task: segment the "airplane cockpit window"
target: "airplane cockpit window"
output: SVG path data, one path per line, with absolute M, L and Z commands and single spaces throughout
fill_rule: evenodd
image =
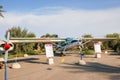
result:
M 78 40 L 72 40 L 71 43 L 78 42 Z

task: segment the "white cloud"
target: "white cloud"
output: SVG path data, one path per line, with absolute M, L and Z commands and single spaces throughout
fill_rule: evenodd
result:
M 38 9 L 32 11 L 36 11 L 34 12 L 17 13 L 15 12 L 7 12 L 3 15 L 5 15 L 5 18 L 4 19 L 0 19 L 1 26 L 0 27 L 0 34 L 3 34 L 3 31 L 7 30 L 8 27 L 19 26 L 27 29 L 32 32 L 33 32 L 39 37 L 44 34 L 49 33 L 53 33 L 58 34 L 65 37 L 69 37 L 67 36 L 74 37 L 79 36 L 86 33 L 86 34 L 99 35 L 104 35 L 109 33 L 113 33 L 115 32 L 119 33 L 120 27 L 120 8 L 116 8 L 101 10 L 78 10 L 63 8 L 51 8 L 53 9 L 47 8 L 47 9 L 45 8 L 46 11 L 44 11 L 48 13 L 44 14 L 39 14 L 42 13 L 38 11 L 43 11 L 43 8 L 42 10 Z M 54 10 L 53 12 L 49 10 Z M 50 15 L 49 13 L 50 11 Z

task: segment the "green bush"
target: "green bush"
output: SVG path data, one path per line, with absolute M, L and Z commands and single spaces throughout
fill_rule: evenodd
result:
M 94 50 L 86 50 L 85 49 L 84 54 L 88 55 L 92 55 L 95 54 Z
M 11 59 L 17 57 L 23 57 L 24 55 L 24 53 L 20 52 L 22 53 L 13 54 L 9 54 L 8 59 Z
M 20 52 L 16 54 L 14 53 L 15 54 L 11 53 L 9 54 L 8 59 L 11 59 L 17 57 L 15 56 L 20 57 L 24 57 L 25 52 L 24 54 L 24 52 Z M 43 51 L 39 50 L 35 51 L 33 51 L 26 53 L 29 55 L 38 55 L 43 53 Z
M 38 55 L 43 53 L 43 51 L 39 50 L 35 51 L 28 52 L 28 55 Z

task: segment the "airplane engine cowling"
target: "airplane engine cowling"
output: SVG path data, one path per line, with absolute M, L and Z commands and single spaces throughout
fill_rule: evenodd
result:
M 9 51 L 13 50 L 14 46 L 13 43 L 9 42 L 7 43 L 4 41 L 0 41 L 0 51 L 2 51 L 3 52 L 7 50 L 8 51 Z
M 0 41 L 0 51 L 4 51 L 4 47 L 2 46 L 6 43 L 4 41 Z
M 14 49 L 14 44 L 10 42 L 7 44 L 10 44 L 10 47 L 8 51 L 10 51 Z

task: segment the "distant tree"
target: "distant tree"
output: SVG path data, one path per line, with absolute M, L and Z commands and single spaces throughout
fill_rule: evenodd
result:
M 59 36 L 56 34 L 51 34 L 47 33 L 47 34 L 41 36 L 41 38 L 57 38 Z
M 41 36 L 41 38 L 58 38 L 58 35 L 56 34 L 52 34 L 46 33 L 46 34 Z M 43 50 L 44 48 L 44 44 L 46 43 L 37 43 L 35 47 L 36 49 L 40 49 Z M 57 44 L 53 43 L 51 44 L 55 45 Z
M 113 34 L 108 34 L 107 33 L 106 38 L 113 38 Z
M 34 33 L 28 33 L 28 30 L 26 29 L 22 29 L 22 28 L 18 26 L 19 27 L 13 27 L 10 29 L 11 31 L 10 37 L 17 37 L 15 38 L 19 37 L 23 37 L 21 38 L 26 37 L 36 37 Z M 14 51 L 15 49 L 15 53 L 22 53 L 20 52 L 25 53 L 33 51 L 34 47 L 33 49 L 34 45 L 34 43 L 22 43 L 20 44 L 14 44 L 15 46 Z M 6 35 L 7 35 L 7 34 L 6 33 Z
M 106 37 L 109 38 L 115 38 L 117 39 L 107 42 L 109 43 L 107 43 L 103 45 L 108 45 L 106 46 L 115 50 L 117 50 L 119 46 L 118 44 L 120 44 L 120 34 L 116 33 L 112 33 L 114 34 L 107 34 Z
M 26 29 L 22 29 L 22 28 L 18 26 L 19 27 L 13 27 L 9 30 L 11 30 L 10 37 L 17 37 L 15 38 L 23 37 L 21 38 L 26 37 L 36 37 L 36 35 L 34 33 L 30 32 L 28 34 L 28 30 Z M 5 34 L 5 36 L 6 36 L 6 35 Z
M 27 37 L 35 37 L 37 36 L 33 33 L 31 32 L 27 34 Z
M 118 38 L 119 39 L 120 38 L 120 34 L 116 33 L 112 33 L 114 34 L 107 34 L 106 37 L 109 38 Z
M 83 38 L 93 38 L 92 35 L 88 34 L 84 35 L 83 34 Z
M 88 42 L 90 43 L 85 44 L 85 49 L 93 49 L 93 44 L 95 43 L 91 42 Z M 84 35 L 83 34 L 83 38 L 93 38 L 92 35 L 88 34 Z

